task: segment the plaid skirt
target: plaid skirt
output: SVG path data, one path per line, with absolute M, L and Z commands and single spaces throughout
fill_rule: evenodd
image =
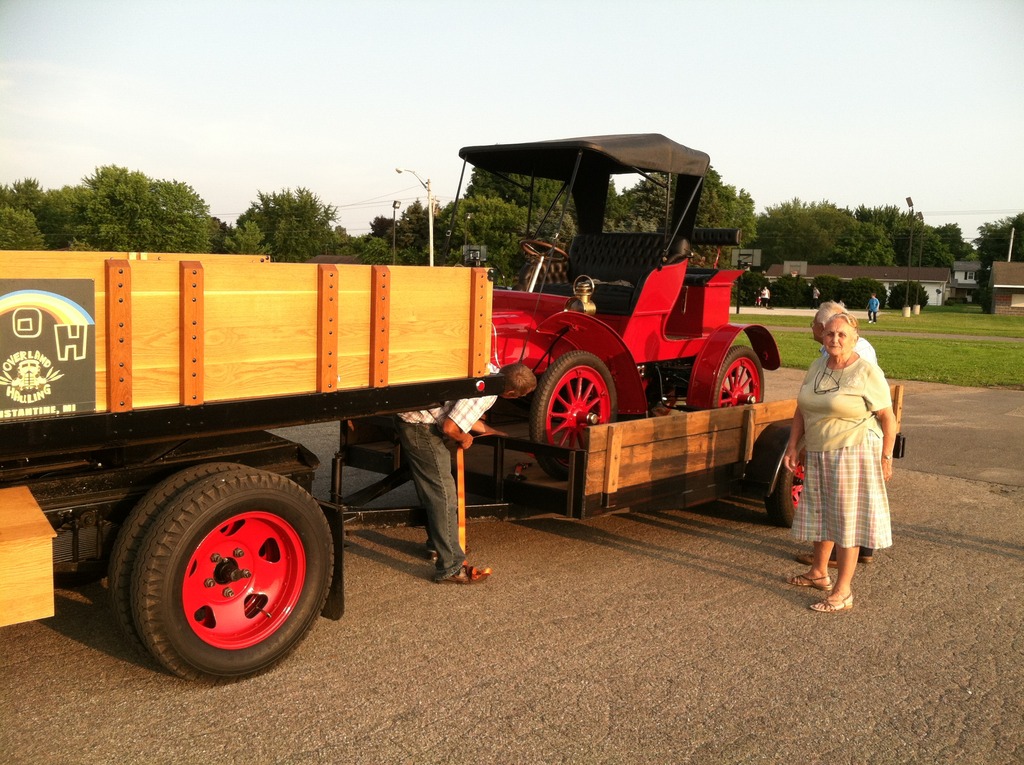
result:
M 881 549 L 892 545 L 890 515 L 885 483 L 881 468 L 881 439 L 872 432 L 863 444 L 825 452 L 807 452 L 804 485 L 795 513 L 791 536 L 802 541 L 832 541 L 840 547 L 865 547 Z

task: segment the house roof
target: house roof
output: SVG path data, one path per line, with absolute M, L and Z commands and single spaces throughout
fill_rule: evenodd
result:
M 977 260 L 955 260 L 953 266 L 954 270 L 971 271 L 976 271 L 981 269 L 981 262 Z
M 884 282 L 899 282 L 908 280 L 908 269 L 904 266 L 859 266 L 837 265 L 807 265 L 804 277 L 810 280 L 817 276 L 830 275 L 844 280 L 856 278 L 869 278 Z M 910 267 L 909 276 L 911 281 L 944 283 L 950 281 L 950 269 L 942 267 Z M 783 264 L 773 264 L 765 271 L 768 278 L 776 278 L 790 273 L 783 270 Z
M 1011 288 L 1024 289 L 1024 262 L 1017 262 L 995 261 L 992 263 L 991 282 L 994 288 Z

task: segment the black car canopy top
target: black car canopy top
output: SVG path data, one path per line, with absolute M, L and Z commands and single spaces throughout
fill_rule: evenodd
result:
M 491 172 L 510 173 L 567 181 L 571 178 L 579 153 L 584 152 L 583 165 L 588 166 L 591 173 L 601 172 L 609 175 L 633 173 L 639 170 L 703 177 L 709 167 L 710 159 L 706 153 L 688 148 L 661 135 L 652 133 L 598 136 L 523 143 L 465 147 L 460 150 L 460 157 L 477 167 Z
M 706 153 L 694 150 L 670 140 L 661 134 L 648 133 L 584 137 L 526 143 L 467 147 L 460 150 L 460 158 L 477 168 L 500 175 L 514 174 L 560 181 L 567 187 L 575 203 L 579 234 L 602 232 L 609 180 L 613 175 L 633 173 L 668 173 L 676 178 L 671 214 L 665 224 L 670 240 L 678 236 L 689 239 L 694 226 L 700 189 L 711 160 Z

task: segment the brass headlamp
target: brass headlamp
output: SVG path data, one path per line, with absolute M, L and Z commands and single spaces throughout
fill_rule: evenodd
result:
M 592 299 L 595 288 L 595 282 L 591 277 L 584 275 L 580 275 L 573 283 L 573 296 L 567 300 L 563 309 L 567 311 L 580 312 L 589 315 L 596 315 L 597 307 Z

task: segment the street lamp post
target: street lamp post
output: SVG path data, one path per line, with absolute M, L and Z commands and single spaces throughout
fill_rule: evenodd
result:
M 393 203 L 393 216 L 392 239 L 392 265 L 396 265 L 396 241 L 397 211 L 400 207 L 400 201 L 396 200 Z
M 921 272 L 923 265 L 924 228 L 922 224 L 922 233 L 919 239 L 919 265 L 918 280 L 919 284 L 918 288 L 915 292 L 916 301 L 913 307 L 913 315 L 919 315 L 921 310 L 920 300 L 920 296 L 923 291 L 921 283 Z M 918 211 L 915 216 L 917 221 L 923 222 L 923 213 Z
M 907 276 L 905 291 L 905 299 L 902 314 L 904 318 L 909 318 L 911 310 L 909 303 L 909 288 L 911 273 L 912 253 L 914 222 L 914 207 L 912 198 L 908 196 L 905 200 L 910 208 L 910 231 L 908 247 L 908 253 Z
M 413 170 L 407 169 L 396 168 L 396 172 L 400 174 L 404 172 L 410 173 L 417 179 L 427 192 L 428 208 L 428 218 L 429 266 L 434 266 L 434 202 L 431 187 L 431 182 L 429 178 L 424 182 L 422 178 Z

